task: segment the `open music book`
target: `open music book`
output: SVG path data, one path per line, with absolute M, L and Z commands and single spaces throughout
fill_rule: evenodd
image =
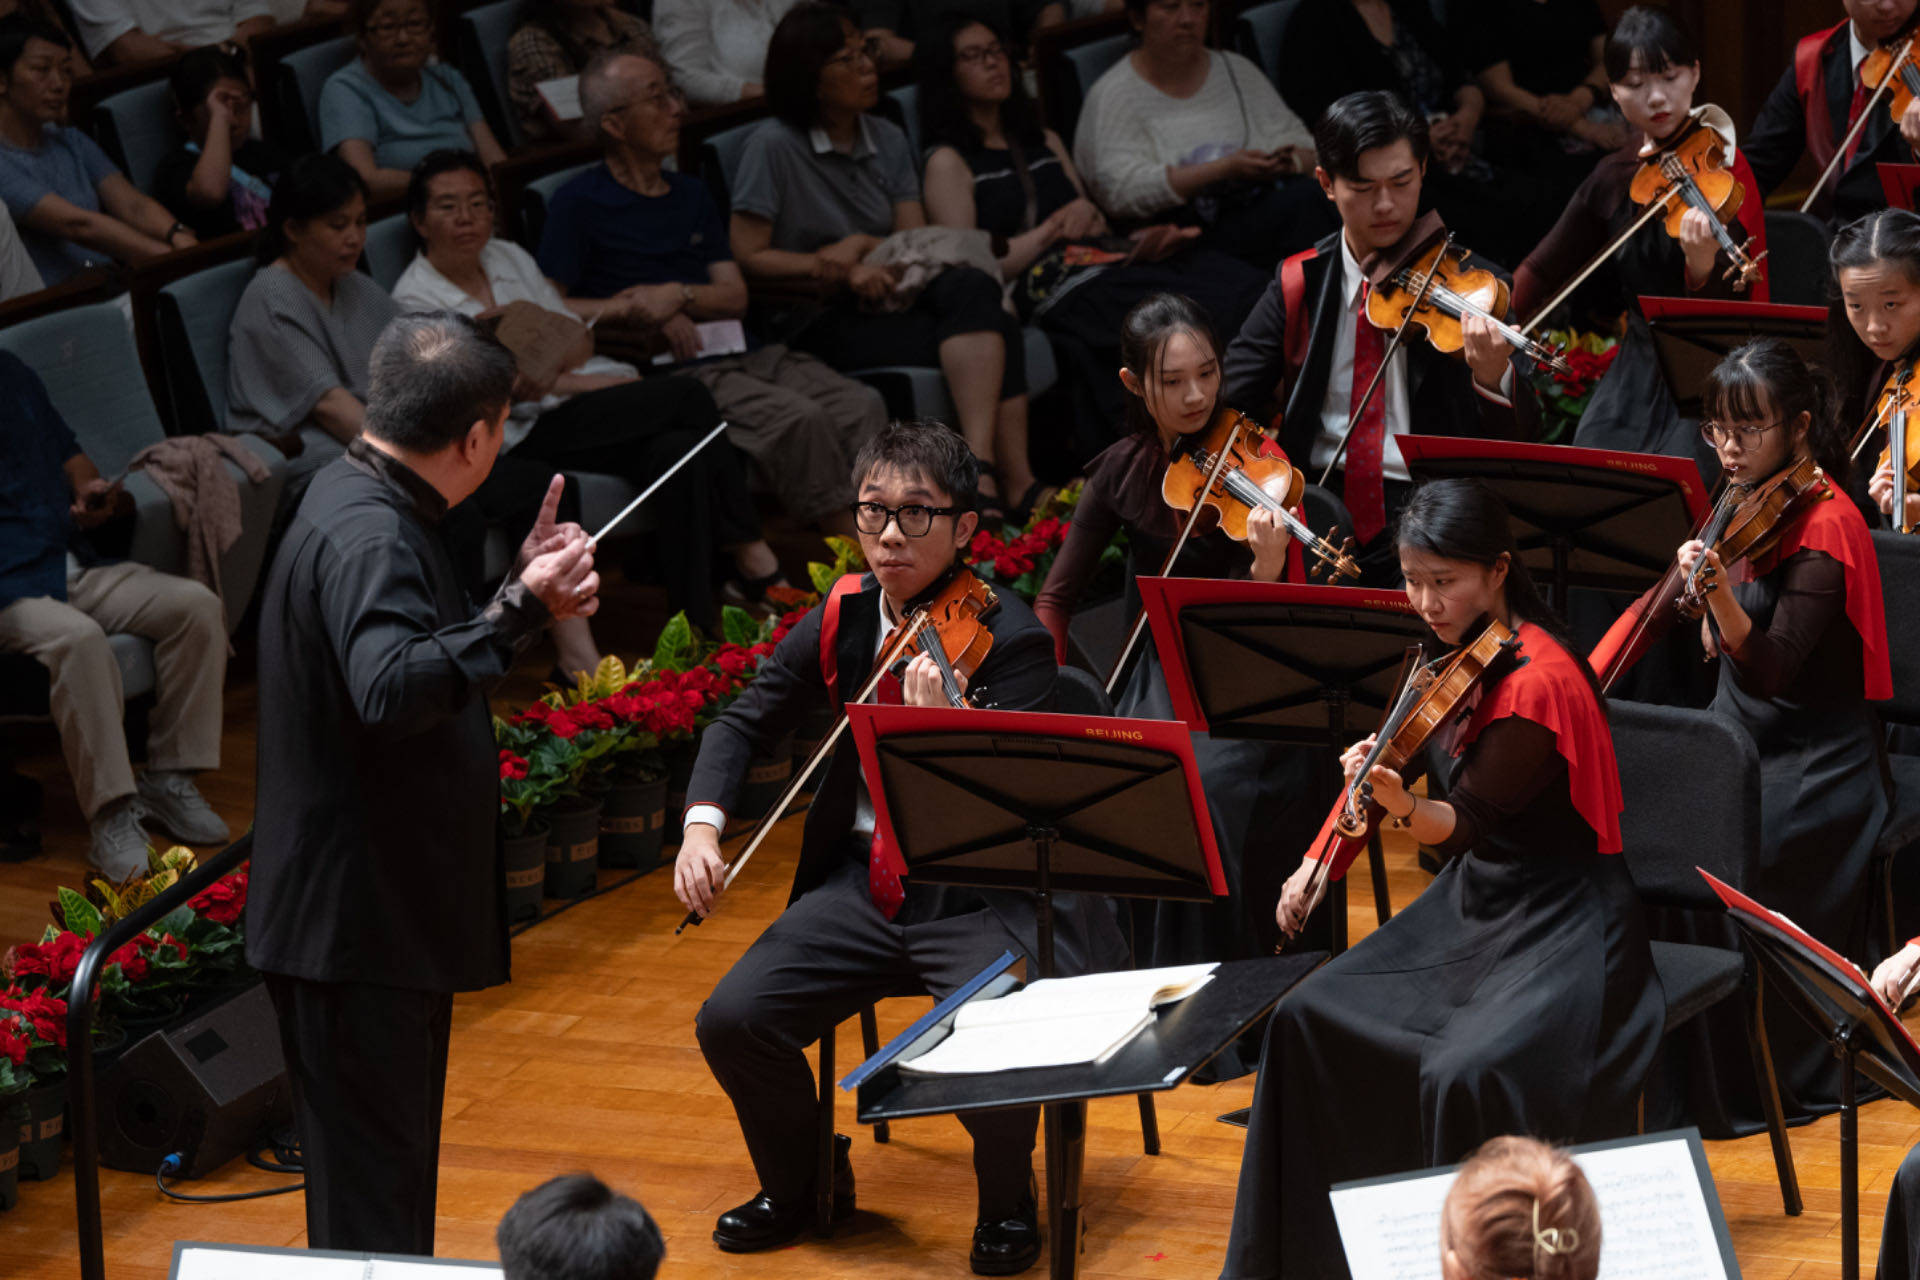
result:
M 458 1260 L 284 1248 L 222 1245 L 182 1241 L 175 1245 L 170 1280 L 491 1280 L 495 1280 L 503 1274 L 497 1264 Z
M 925 1054 L 899 1064 L 902 1071 L 930 1074 L 969 1074 L 1103 1062 L 1155 1020 L 1157 1008 L 1187 998 L 1211 980 L 1216 963 L 1093 974 L 1074 978 L 1040 980 L 1001 997 L 968 1002 L 956 1014 L 948 1037 Z

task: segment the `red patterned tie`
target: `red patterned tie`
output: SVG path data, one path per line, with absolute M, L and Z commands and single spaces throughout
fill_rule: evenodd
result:
M 904 900 L 903 876 L 905 871 L 896 850 L 883 838 L 876 820 L 869 853 L 869 882 L 870 896 L 877 909 L 889 920 L 895 918 Z M 889 671 L 881 677 L 875 689 L 876 702 L 888 705 L 901 705 L 903 701 L 901 681 Z
M 1848 117 L 1849 129 L 1858 120 L 1869 97 L 1869 92 L 1865 83 L 1863 74 L 1865 58 L 1856 69 L 1855 84 Z M 1846 152 L 1843 167 L 1851 165 L 1865 130 L 1855 135 Z
M 1385 431 L 1384 388 L 1377 389 L 1353 427 L 1345 468 L 1344 497 L 1353 519 L 1355 535 L 1363 546 L 1373 541 L 1385 526 L 1383 475 L 1382 471 Z M 1349 406 L 1358 405 L 1384 360 L 1385 344 L 1382 332 L 1365 315 L 1369 286 L 1363 279 L 1356 325 L 1353 371 Z

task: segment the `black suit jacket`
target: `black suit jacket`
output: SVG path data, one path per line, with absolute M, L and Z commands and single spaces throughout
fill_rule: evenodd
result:
M 1880 162 L 1911 164 L 1917 159 L 1890 116 L 1884 97 L 1871 114 L 1851 163 L 1844 165 L 1837 178 L 1830 178 L 1813 210 L 1844 224 L 1887 205 L 1876 166 Z M 1805 112 L 1791 59 L 1740 145 L 1763 195 L 1771 194 L 1788 176 L 1807 149 Z M 1822 49 L 1821 66 L 1832 142 L 1836 147 L 1846 133 L 1853 92 L 1853 71 L 1847 26 L 1843 23 L 1828 36 Z
M 795 728 L 808 711 L 828 704 L 829 695 L 819 657 L 825 603 L 810 611 L 779 643 L 740 698 L 704 731 L 687 793 L 688 805 L 713 804 L 726 811 L 734 804 L 751 759 Z M 976 704 L 1000 710 L 1043 711 L 1053 708 L 1057 670 L 1052 637 L 1024 602 L 1007 590 L 999 591 L 999 606 L 987 619 L 994 643 L 968 686 Z M 847 842 L 855 816 L 861 770 L 857 751 L 849 735 L 834 749 L 808 811 L 790 902 L 823 883 L 849 853 Z M 1126 955 L 1110 906 L 1103 900 L 1056 896 L 1056 953 L 1061 973 L 1113 967 Z M 837 643 L 838 697 L 854 697 L 871 674 L 878 639 L 880 587 L 870 573 L 842 601 Z M 985 902 L 1031 953 L 1036 945 L 1032 898 L 1004 890 L 950 895 L 954 901 Z M 949 913 L 927 896 L 944 894 L 937 888 L 909 883 L 909 906 L 933 917 Z
M 1274 407 L 1285 405 L 1279 441 L 1290 458 L 1305 466 L 1319 430 L 1341 307 L 1341 232 L 1323 238 L 1303 264 L 1305 306 L 1311 331 L 1301 368 L 1290 371 L 1285 358 L 1287 325 L 1280 268 L 1225 355 L 1224 401 L 1268 421 Z M 1466 361 L 1440 352 L 1418 334 L 1404 340 L 1412 431 L 1417 434 L 1527 440 L 1537 435 L 1539 411 L 1530 383 L 1531 361 L 1516 350 L 1510 362 L 1514 370 L 1511 405 L 1503 405 L 1477 392 Z M 1505 272 L 1472 254 L 1468 265 Z

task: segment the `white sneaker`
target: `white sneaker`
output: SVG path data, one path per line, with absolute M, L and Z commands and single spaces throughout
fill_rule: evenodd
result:
M 210 807 L 194 786 L 189 774 L 183 772 L 147 770 L 138 781 L 142 816 L 186 845 L 214 845 L 226 843 L 230 836 L 229 828 Z
M 125 797 L 102 808 L 90 822 L 91 834 L 89 864 L 114 883 L 147 869 L 150 850 L 149 839 L 139 822 L 139 807 L 133 797 Z

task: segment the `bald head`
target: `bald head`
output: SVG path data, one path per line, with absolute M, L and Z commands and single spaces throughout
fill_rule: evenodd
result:
M 369 392 L 363 424 L 367 434 L 415 454 L 435 454 L 463 439 L 476 423 L 498 423 L 509 407 L 516 366 L 511 352 L 467 318 L 448 311 L 396 317 L 381 333 L 370 358 Z
M 622 148 L 653 158 L 664 158 L 677 148 L 681 106 L 664 65 L 649 56 L 627 52 L 603 52 L 594 56 L 580 75 L 580 90 L 583 118 L 594 135 L 609 149 Z

